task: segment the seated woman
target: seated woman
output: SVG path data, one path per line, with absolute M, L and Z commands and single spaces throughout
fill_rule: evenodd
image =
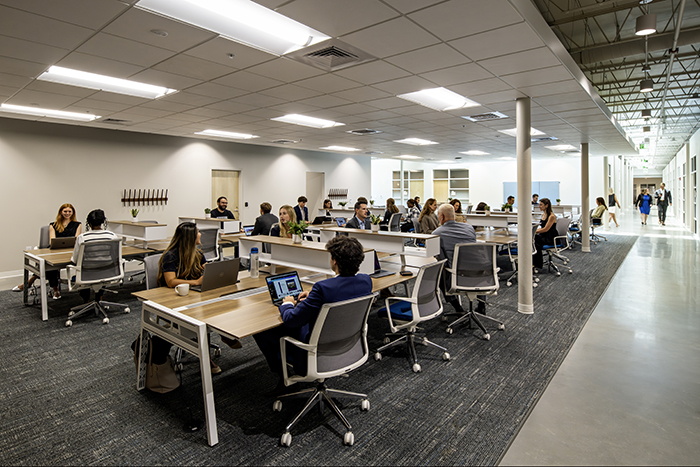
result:
M 433 198 L 429 198 L 425 203 L 419 219 L 421 233 L 430 234 L 439 227 L 439 222 L 437 216 L 435 212 L 437 209 L 437 201 Z
M 554 245 L 554 239 L 558 234 L 556 228 L 556 216 L 552 211 L 551 203 L 548 198 L 544 198 L 539 201 L 539 208 L 542 212 L 540 223 L 540 227 L 536 231 L 535 239 L 536 253 L 533 257 L 533 266 L 539 269 L 543 267 L 543 258 L 542 247 L 545 245 Z
M 332 201 L 329 199 L 325 199 L 323 204 L 323 208 L 325 211 L 325 216 L 330 216 L 332 215 L 330 210 L 334 209 L 333 208 Z
M 481 202 L 476 206 L 475 211 L 479 212 L 483 212 L 486 211 L 487 203 L 483 202 Z
M 392 198 L 388 198 L 386 202 L 386 208 L 383 219 L 381 224 L 389 224 L 392 215 L 399 212 L 399 210 L 395 203 L 395 200 Z
M 273 226 L 270 231 L 270 236 L 274 236 L 286 238 L 292 238 L 292 234 L 288 227 L 288 222 L 292 222 L 297 223 L 297 218 L 294 209 L 289 205 L 284 205 L 280 207 L 279 214 L 279 223 Z
M 453 199 L 449 202 L 453 207 L 455 212 L 455 221 L 458 222 L 466 222 L 466 218 L 463 214 L 461 208 L 461 203 L 457 198 Z
M 401 232 L 408 232 L 414 228 L 413 219 L 418 220 L 420 217 L 421 212 L 416 205 L 416 202 L 412 199 L 408 199 L 406 202 L 407 206 L 407 210 L 406 221 L 401 227 Z
M 597 206 L 591 215 L 592 223 L 596 225 L 602 225 L 602 218 L 607 208 L 604 198 L 598 197 L 596 200 Z
M 50 224 L 49 233 L 49 239 L 65 237 L 78 237 L 81 233 L 81 223 L 77 221 L 75 208 L 71 204 L 67 203 L 60 206 L 55 221 Z M 59 270 L 52 270 L 45 273 L 47 279 L 50 285 L 53 289 L 53 300 L 61 299 L 59 284 Z M 26 285 L 31 286 L 38 276 L 32 274 Z M 19 292 L 24 290 L 24 284 L 20 284 L 11 290 Z
M 255 340 L 266 359 L 271 371 L 277 375 L 279 379 L 277 386 L 271 394 L 276 396 L 285 389 L 282 373 L 282 363 L 280 353 L 280 337 L 290 336 L 308 344 L 315 320 L 324 304 L 341 301 L 368 295 L 372 292 L 372 280 L 367 274 L 358 274 L 360 265 L 364 259 L 363 248 L 357 239 L 344 236 L 336 236 L 325 245 L 331 256 L 331 267 L 337 276 L 317 282 L 313 286 L 310 292 L 302 292 L 296 301 L 289 295 L 278 308 L 283 322 L 281 326 L 254 335 Z M 307 368 L 306 352 L 294 346 L 289 346 L 290 352 L 296 374 L 305 375 Z

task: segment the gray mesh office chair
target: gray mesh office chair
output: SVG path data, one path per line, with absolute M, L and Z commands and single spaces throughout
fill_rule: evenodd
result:
M 202 251 L 207 262 L 217 261 L 221 258 L 219 244 L 220 230 L 217 228 L 198 229 L 201 234 L 201 244 L 199 247 Z
M 607 242 L 607 238 L 605 236 L 595 233 L 596 229 L 603 227 L 603 218 L 592 218 L 593 209 L 591 209 L 589 213 L 590 225 L 591 229 L 590 238 L 593 243 L 596 244 L 602 239 Z
M 124 261 L 121 257 L 121 239 L 108 239 L 88 241 L 80 244 L 78 251 L 77 265 L 69 265 L 67 269 L 69 278 L 75 277 L 75 281 L 69 279 L 69 291 L 92 289 L 95 293 L 107 291 L 117 293 L 106 288 L 107 286 L 120 283 L 124 276 Z M 71 308 L 65 325 L 68 327 L 72 326 L 74 320 L 84 315 L 90 311 L 94 311 L 96 315 L 103 314 L 103 324 L 110 323 L 106 311 L 111 308 L 122 308 L 124 312 L 129 313 L 130 309 L 127 305 L 100 300 L 95 300 L 83 305 Z
M 323 411 L 324 403 L 328 404 L 337 418 L 347 427 L 343 442 L 347 445 L 354 444 L 354 437 L 351 426 L 331 397 L 345 399 L 361 399 L 361 410 L 369 410 L 370 403 L 365 394 L 329 389 L 325 383 L 325 379 L 345 374 L 359 367 L 367 361 L 369 353 L 367 341 L 367 318 L 376 293 L 353 299 L 324 305 L 319 313 L 307 344 L 290 337 L 284 337 L 280 339 L 282 361 L 287 362 L 287 343 L 307 351 L 307 374 L 289 376 L 286 364 L 283 367 L 283 377 L 286 386 L 299 382 L 317 382 L 316 387 L 279 397 L 273 404 L 273 410 L 282 411 L 282 399 L 310 397 L 302 410 L 287 426 L 280 440 L 281 446 L 290 446 L 292 438 L 290 431 L 305 414 L 318 404 Z
M 517 244 L 514 246 L 510 246 L 498 253 L 501 255 L 508 255 L 513 268 L 513 272 L 506 280 L 506 284 L 509 288 L 512 284 L 512 281 L 517 278 L 518 272 L 518 266 L 519 248 Z M 537 223 L 532 226 L 532 249 L 525 249 L 531 252 L 533 256 L 536 252 L 535 239 L 536 231 L 539 226 Z M 537 287 L 539 279 L 533 275 L 533 287 Z
M 146 279 L 145 262 L 143 259 L 133 259 L 129 261 L 138 263 L 140 262 L 144 264 L 144 270 L 131 274 L 128 278 L 129 283 L 133 281 L 138 277 L 143 276 L 139 282 L 143 284 Z M 142 220 L 141 223 L 157 224 L 159 222 L 155 220 Z
M 379 348 L 374 355 L 374 360 L 382 360 L 381 352 L 405 342 L 413 363 L 412 370 L 417 373 L 421 371 L 421 366 L 418 362 L 414 341 L 418 338 L 420 343 L 442 350 L 442 360 L 450 361 L 450 356 L 446 348 L 438 345 L 424 337 L 417 336 L 418 326 L 422 322 L 430 320 L 440 315 L 444 309 L 438 292 L 441 275 L 446 259 L 435 263 L 423 266 L 418 273 L 411 297 L 391 297 L 384 299 L 391 333 L 386 336 L 384 340 L 385 345 Z M 390 342 L 390 336 L 401 336 L 397 339 Z M 397 302 L 392 306 L 391 301 Z
M 477 295 L 496 295 L 499 288 L 498 273 L 499 269 L 496 265 L 496 250 L 498 245 L 486 243 L 465 243 L 456 245 L 451 268 L 445 268 L 447 284 L 446 295 L 459 295 L 466 296 L 469 301 L 469 311 L 447 326 L 446 332 L 452 335 L 454 326 L 461 323 L 466 322 L 470 325 L 474 323 L 483 331 L 485 340 L 490 340 L 490 335 L 479 319 L 486 319 L 497 323 L 499 331 L 505 329 L 504 323 L 494 318 L 473 311 L 473 302 L 478 299 Z

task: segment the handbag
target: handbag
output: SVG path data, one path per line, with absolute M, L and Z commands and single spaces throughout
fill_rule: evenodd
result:
M 148 361 L 146 369 L 146 378 L 145 387 L 153 392 L 162 393 L 166 393 L 172 391 L 180 386 L 180 381 L 174 369 L 172 359 L 169 354 L 163 364 L 157 364 L 152 362 L 153 354 L 153 340 L 149 338 L 148 349 Z M 138 369 L 138 363 L 137 350 L 140 346 L 140 335 L 132 345 L 135 351 L 134 356 L 134 361 Z

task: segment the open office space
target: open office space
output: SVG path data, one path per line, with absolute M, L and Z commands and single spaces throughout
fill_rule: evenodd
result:
M 0 440 L 0 464 L 180 464 L 184 463 L 301 464 L 643 464 L 698 464 L 698 399 L 698 259 L 697 154 L 700 142 L 696 96 L 698 3 L 687 1 L 577 2 L 576 10 L 564 0 L 285 0 L 186 2 L 150 0 L 77 0 L 69 2 L 0 0 L 0 189 L 7 217 L 0 267 L 3 340 Z M 80 300 L 73 293 L 48 304 L 47 320 L 8 289 L 22 281 L 24 250 L 37 244 L 40 228 L 53 220 L 61 203 L 73 204 L 82 223 L 90 210 L 101 208 L 110 220 L 129 220 L 131 208 L 139 207 L 139 217 L 165 224 L 170 237 L 182 216 L 201 217 L 223 191 L 241 224 L 253 224 L 262 202 L 271 202 L 274 212 L 305 194 L 311 216 L 326 198 L 352 204 L 362 195 L 383 206 L 390 197 L 400 204 L 413 197 L 501 207 L 509 193 L 528 210 L 532 184 L 586 213 L 612 188 L 620 200 L 619 228 L 603 232 L 609 240 L 571 251 L 574 275 L 543 274 L 531 297 L 534 315 L 521 314 L 522 288 L 501 286 L 492 313 L 506 322 L 506 330 L 483 342 L 466 329 L 447 336 L 443 324 L 427 324 L 428 337 L 449 349 L 453 359 L 445 363 L 420 349 L 424 372 L 413 375 L 400 351 L 368 363 L 339 383 L 344 389 L 368 392 L 373 408 L 366 414 L 350 403 L 343 407 L 354 427 L 355 446 L 342 447 L 342 428 L 334 419 L 301 425 L 290 450 L 276 446 L 291 410 L 276 413 L 262 394 L 274 383 L 252 338 L 243 338 L 243 350 L 223 349 L 219 362 L 225 373 L 213 377 L 219 444 L 209 447 L 205 433 L 182 433 L 183 419 L 204 417 L 198 365 L 187 359 L 182 389 L 166 395 L 137 393 L 130 344 L 139 331 L 139 313 L 115 316 L 106 327 L 91 318 L 65 329 L 66 312 Z M 656 207 L 645 227 L 632 206 L 641 188 L 658 188 L 662 180 L 673 197 L 666 226 L 657 225 Z M 372 313 L 369 346 L 375 350 L 389 327 Z M 127 91 L 124 83 L 88 83 L 83 72 L 145 84 Z M 140 308 L 136 281 L 124 283 L 118 298 Z M 216 10 L 213 18 L 201 12 L 187 18 L 188 4 Z M 657 18 L 651 35 L 638 35 L 650 13 Z M 167 201 L 130 201 L 141 189 L 143 198 L 167 197 Z

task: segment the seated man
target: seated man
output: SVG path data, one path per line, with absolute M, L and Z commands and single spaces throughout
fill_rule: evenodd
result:
M 503 210 L 513 212 L 514 204 L 515 204 L 515 200 L 514 196 L 510 195 L 512 196 L 508 196 L 507 201 L 503 207 Z
M 271 370 L 279 376 L 279 382 L 272 394 L 280 394 L 285 388 L 282 376 L 282 364 L 280 353 L 280 337 L 290 336 L 303 342 L 308 343 L 316 319 L 324 303 L 331 303 L 369 295 L 372 290 L 372 280 L 367 274 L 357 274 L 364 257 L 363 248 L 357 239 L 344 236 L 336 236 L 325 245 L 331 256 L 331 269 L 338 275 L 314 284 L 310 292 L 301 292 L 297 303 L 292 297 L 286 297 L 279 308 L 283 325 L 255 335 L 255 340 L 266 359 Z M 306 351 L 290 346 L 295 372 L 300 375 L 306 374 Z
M 217 199 L 217 207 L 211 211 L 211 218 L 218 218 L 231 219 L 235 220 L 233 213 L 227 209 L 228 202 L 226 197 L 222 196 Z
M 454 208 L 451 204 L 441 204 L 437 211 L 437 214 L 440 226 L 432 232 L 440 237 L 440 251 L 439 260 L 446 259 L 447 261 L 446 268 L 452 268 L 452 260 L 454 255 L 455 245 L 463 243 L 476 243 L 476 234 L 473 226 L 467 223 L 456 222 Z M 461 313 L 465 312 L 456 296 L 444 294 L 448 288 L 446 285 L 450 279 L 448 273 L 444 273 L 440 286 L 443 294 L 449 303 L 454 307 L 457 312 Z M 479 313 L 484 314 L 485 305 L 480 300 L 475 311 Z M 486 297 L 478 297 L 483 300 Z
M 272 225 L 279 222 L 279 218 L 270 212 L 272 208 L 271 204 L 267 202 L 260 203 L 260 216 L 256 219 L 255 223 L 254 228 L 251 234 L 252 236 L 257 235 L 269 235 Z
M 351 220 L 346 223 L 346 228 L 363 229 L 371 230 L 371 223 L 369 217 L 369 211 L 366 202 L 359 201 L 354 204 L 355 216 Z

